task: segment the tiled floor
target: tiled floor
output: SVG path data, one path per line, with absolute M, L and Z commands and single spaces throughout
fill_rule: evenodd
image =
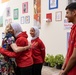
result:
M 60 70 L 56 69 L 57 68 L 52 68 L 47 66 L 43 66 L 42 71 L 42 75 L 59 75 Z

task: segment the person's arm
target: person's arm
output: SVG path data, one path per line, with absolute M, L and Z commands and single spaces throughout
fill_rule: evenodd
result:
M 45 60 L 45 47 L 44 43 L 40 40 L 39 41 L 39 45 L 41 52 L 42 58 L 44 62 Z
M 45 60 L 45 48 L 42 48 L 41 51 L 42 57 L 44 62 Z
M 69 60 L 67 65 L 66 66 L 64 70 L 63 75 L 67 74 L 76 64 L 76 48 L 74 48 L 73 52 Z
M 66 60 L 67 56 L 67 54 L 64 61 L 64 62 L 62 66 L 61 70 L 64 70 L 66 66 L 66 62 L 67 58 Z
M 13 57 L 14 58 L 18 56 L 16 55 L 20 54 L 20 53 L 16 54 L 18 53 L 13 52 L 12 52 L 1 47 L 0 48 L 0 53 L 3 55 L 5 55 L 9 57 Z
M 63 73 L 66 66 L 66 60 L 67 56 L 66 56 L 63 64 L 61 69 L 59 73 L 59 75 L 63 75 L 61 74 Z
M 16 43 L 12 43 L 11 46 L 11 47 L 13 50 L 13 51 L 17 53 L 17 52 L 21 52 L 25 50 L 29 50 L 27 49 L 31 48 L 31 44 L 30 44 L 27 46 L 21 47 L 16 45 Z

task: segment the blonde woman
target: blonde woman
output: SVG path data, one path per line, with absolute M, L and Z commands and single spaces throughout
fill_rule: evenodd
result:
M 26 45 L 28 48 L 28 39 L 27 41 L 28 36 L 27 36 L 26 32 L 23 32 L 21 27 L 20 24 L 16 23 L 12 23 L 8 25 L 7 24 L 7 29 L 8 29 L 11 34 L 12 32 L 12 36 L 13 34 L 15 38 L 15 43 L 10 45 L 12 46 L 10 47 L 12 47 L 14 52 L 12 52 L 3 48 L 0 48 L 0 53 L 9 57 L 11 57 L 15 58 L 17 66 L 16 73 L 16 75 L 32 75 L 32 68 L 33 60 L 31 54 L 32 56 L 32 51 L 27 48 L 26 49 Z M 23 49 L 20 47 L 24 47 L 23 50 L 25 51 L 20 51 L 20 48 Z M 16 48 L 15 48 L 16 44 L 17 46 L 21 46 Z

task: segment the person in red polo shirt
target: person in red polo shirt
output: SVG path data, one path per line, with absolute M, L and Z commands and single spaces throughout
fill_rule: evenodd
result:
M 17 66 L 16 73 L 16 75 L 32 75 L 32 68 L 33 62 L 32 55 L 32 51 L 28 49 L 20 52 L 21 51 L 17 52 L 11 52 L 11 51 L 4 48 L 0 47 L 0 53 L 7 56 L 11 58 L 15 58 Z M 26 32 L 23 32 L 21 27 L 20 24 L 16 23 L 10 23 L 8 26 L 9 31 L 14 35 L 16 39 L 15 42 L 17 46 L 24 47 L 28 46 L 28 39 L 27 41 L 28 35 L 27 36 Z M 26 48 L 25 47 L 25 49 L 26 49 Z M 14 51 L 14 50 L 13 49 L 13 51 Z
M 31 27 L 30 32 L 31 37 L 32 37 L 31 41 L 32 45 L 32 55 L 34 64 L 33 65 L 33 74 L 31 75 L 41 75 L 42 66 L 44 62 L 45 56 L 45 46 L 41 39 L 39 37 L 39 30 L 36 26 L 32 26 L 34 27 Z
M 76 2 L 70 4 L 65 8 L 66 12 L 66 17 L 68 20 L 68 22 L 72 22 L 73 24 L 72 28 L 71 29 L 70 35 L 68 43 L 68 49 L 65 61 L 62 67 L 62 70 L 60 71 L 60 75 L 76 75 Z

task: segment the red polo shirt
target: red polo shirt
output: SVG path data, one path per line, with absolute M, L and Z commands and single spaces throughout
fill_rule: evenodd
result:
M 70 35 L 68 43 L 68 50 L 67 54 L 66 65 L 67 65 L 70 58 L 72 54 L 74 49 L 76 46 L 76 25 L 73 25 L 71 29 Z M 69 71 L 68 75 L 76 75 L 76 67 L 75 65 L 72 69 L 72 70 Z

